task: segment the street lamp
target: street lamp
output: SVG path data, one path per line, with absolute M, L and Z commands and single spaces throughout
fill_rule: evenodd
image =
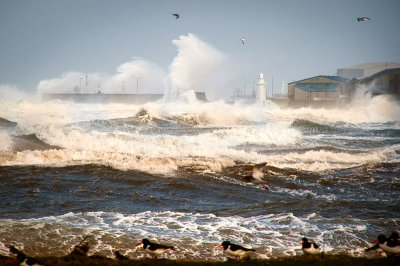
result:
M 141 78 L 138 73 L 137 78 L 137 93 L 138 95 L 139 82 L 140 77 Z

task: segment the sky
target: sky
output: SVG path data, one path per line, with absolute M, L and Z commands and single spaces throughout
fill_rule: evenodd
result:
M 44 0 L 0 0 L 0 86 L 31 92 L 68 90 L 74 86 L 84 87 L 84 77 L 88 75 L 91 88 L 97 85 L 107 92 L 125 89 L 129 93 L 163 93 L 166 88 L 172 89 L 188 87 L 209 92 L 216 98 L 229 98 L 235 89 L 250 94 L 257 80 L 259 73 L 263 72 L 268 88 L 274 86 L 275 92 L 279 91 L 283 81 L 290 82 L 318 75 L 336 75 L 336 69 L 368 62 L 400 62 L 400 0 L 195 0 Z M 357 17 L 370 17 L 369 21 L 357 22 Z M 180 13 L 180 18 L 176 20 L 172 13 Z M 240 41 L 245 37 L 245 45 Z

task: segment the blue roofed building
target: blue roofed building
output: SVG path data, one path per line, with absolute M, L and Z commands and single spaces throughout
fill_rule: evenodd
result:
M 323 106 L 334 105 L 345 93 L 345 84 L 348 79 L 340 76 L 334 76 L 321 75 L 289 83 L 288 84 L 288 95 L 289 105 L 294 106 Z

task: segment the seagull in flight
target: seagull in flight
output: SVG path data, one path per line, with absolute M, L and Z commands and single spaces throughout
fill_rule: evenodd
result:
M 266 182 L 263 180 L 264 174 L 262 171 L 262 170 L 266 165 L 266 163 L 259 163 L 261 164 L 257 164 L 253 167 L 252 174 L 251 176 L 245 176 L 245 181 L 250 182 L 255 184 L 259 184 L 267 190 L 271 190 L 270 189 L 267 185 L 263 184 Z
M 181 16 L 179 14 L 175 13 L 171 15 L 175 16 L 176 20 L 177 19 Z
M 366 17 L 359 17 L 358 16 L 357 21 L 367 21 L 371 19 L 367 17 Z

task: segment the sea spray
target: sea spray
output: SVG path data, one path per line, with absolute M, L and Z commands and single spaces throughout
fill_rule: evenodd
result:
M 223 54 L 210 45 L 202 41 L 193 34 L 189 33 L 188 35 L 181 35 L 178 39 L 173 41 L 173 44 L 177 46 L 178 54 L 173 60 L 169 68 L 170 72 L 171 87 L 165 92 L 165 100 L 178 100 L 179 95 L 189 90 L 210 92 L 213 85 L 209 83 L 213 79 L 217 69 L 224 63 L 225 59 Z
M 299 108 L 282 108 L 280 107 L 270 108 L 266 110 L 268 116 L 277 119 L 291 120 L 298 119 L 302 119 L 324 123 L 331 123 L 342 122 L 358 124 L 361 123 L 380 123 L 400 121 L 400 102 L 387 95 L 382 95 L 371 97 L 368 93 L 361 98 L 354 99 L 349 105 L 335 108 L 334 109 L 318 108 L 305 107 Z
M 12 140 L 8 133 L 4 131 L 0 131 L 0 152 L 5 151 L 11 150 L 10 149 L 12 144 Z M 0 160 L 0 165 L 1 163 L 1 158 Z M 2 157 L 1 155 L 0 158 Z
M 165 71 L 155 64 L 146 60 L 139 58 L 133 58 L 133 59 L 120 65 L 116 69 L 116 73 L 112 74 L 106 73 L 85 73 L 73 71 L 63 73 L 58 77 L 40 81 L 37 87 L 37 91 L 39 94 L 44 93 L 87 93 L 91 94 L 100 93 L 117 93 L 121 94 L 148 93 L 162 93 L 165 86 L 164 81 L 166 77 Z

